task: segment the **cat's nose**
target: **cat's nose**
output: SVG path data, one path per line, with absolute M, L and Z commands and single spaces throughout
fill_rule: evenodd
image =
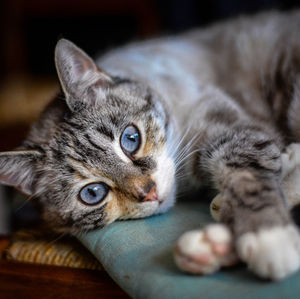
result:
M 158 199 L 158 197 L 156 185 L 154 182 L 153 185 L 149 192 L 147 194 L 143 199 L 142 202 L 151 201 L 157 201 Z
M 156 184 L 152 181 L 147 184 L 147 185 L 142 188 L 138 187 L 138 194 L 139 192 L 138 198 L 140 202 L 153 201 L 157 201 L 158 199 Z

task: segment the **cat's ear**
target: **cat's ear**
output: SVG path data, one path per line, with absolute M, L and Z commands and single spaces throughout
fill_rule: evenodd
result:
M 98 87 L 106 86 L 113 81 L 108 74 L 101 70 L 87 54 L 71 42 L 65 39 L 58 40 L 55 50 L 55 62 L 58 75 L 69 106 L 71 109 L 78 104 L 69 101 L 83 101 L 85 100 L 83 96 L 87 89 L 88 88 L 94 85 Z
M 16 151 L 4 152 L 0 153 L 0 183 L 11 186 L 13 186 L 24 193 L 28 195 L 33 195 L 33 183 L 35 175 L 35 167 L 37 160 L 42 159 L 42 153 L 38 151 L 34 150 L 20 150 Z

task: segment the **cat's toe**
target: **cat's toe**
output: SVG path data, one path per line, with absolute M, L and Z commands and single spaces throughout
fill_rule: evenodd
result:
M 210 274 L 216 272 L 221 266 L 227 266 L 236 262 L 236 256 L 233 250 L 231 233 L 227 227 L 221 224 L 213 224 L 208 226 L 203 230 L 195 230 L 187 232 L 180 237 L 177 243 L 174 253 L 175 261 L 179 268 L 185 271 L 196 274 Z
M 283 177 L 287 176 L 287 175 L 295 170 L 300 164 L 300 143 L 292 143 L 286 148 L 285 152 L 281 154 L 282 166 L 282 171 Z
M 257 232 L 247 233 L 238 238 L 236 245 L 239 257 L 248 264 L 248 267 L 259 276 L 263 278 L 275 280 L 280 280 L 297 271 L 300 267 L 300 237 L 296 227 L 292 225 L 286 226 L 279 226 L 267 229 L 262 229 Z

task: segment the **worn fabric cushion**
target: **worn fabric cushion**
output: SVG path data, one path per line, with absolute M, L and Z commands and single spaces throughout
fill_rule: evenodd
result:
M 130 295 L 134 298 L 150 299 L 203 298 L 257 298 L 298 298 L 300 293 L 300 277 L 299 273 L 281 282 L 267 282 L 258 279 L 247 270 L 245 266 L 240 266 L 225 270 L 209 276 L 194 276 L 180 272 L 174 263 L 172 255 L 172 249 L 177 238 L 185 231 L 201 227 L 212 221 L 209 213 L 207 204 L 191 202 L 179 203 L 167 214 L 140 220 L 133 220 L 114 223 L 103 229 L 78 236 L 83 244 L 96 256 L 113 279 Z

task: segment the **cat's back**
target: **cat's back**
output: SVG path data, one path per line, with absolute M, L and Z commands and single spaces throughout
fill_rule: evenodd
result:
M 232 85 L 233 79 L 238 81 L 242 78 L 246 80 L 252 81 L 256 79 L 261 80 L 264 73 L 271 71 L 282 56 L 294 51 L 300 50 L 295 48 L 298 43 L 300 28 L 300 9 L 295 11 L 283 12 L 274 11 L 261 13 L 253 16 L 244 16 L 217 24 L 202 30 L 195 30 L 187 33 L 185 36 L 191 43 L 198 45 L 198 47 L 205 47 L 210 53 L 210 62 L 214 71 L 216 83 L 221 86 Z
M 210 84 L 223 88 L 231 94 L 247 89 L 259 88 L 262 82 L 262 76 L 271 70 L 283 52 L 296 51 L 293 41 L 299 38 L 300 26 L 300 11 L 283 12 L 272 11 L 252 16 L 242 16 L 238 18 L 221 22 L 203 29 L 198 29 L 175 36 L 168 36 L 130 44 L 126 46 L 109 52 L 97 60 L 98 64 L 108 71 L 121 76 L 130 76 L 134 78 L 144 80 L 155 88 L 162 89 L 166 88 L 163 84 L 170 85 L 176 90 L 176 85 L 183 89 L 192 87 L 196 93 L 199 83 Z M 234 88 L 232 82 L 239 82 Z M 233 87 L 236 91 L 231 90 Z
M 274 117 L 270 108 L 270 104 L 276 110 L 276 103 L 272 101 L 280 98 L 284 107 L 286 99 L 282 91 L 291 84 L 288 80 L 292 78 L 300 65 L 300 45 L 299 41 L 300 25 L 300 11 L 282 12 L 275 11 L 263 13 L 253 16 L 242 16 L 238 18 L 217 24 L 204 30 L 197 30 L 189 32 L 185 36 L 190 42 L 204 48 L 208 49 L 210 59 L 209 63 L 214 75 L 213 85 L 221 89 L 231 96 L 249 114 L 257 120 L 269 122 Z

